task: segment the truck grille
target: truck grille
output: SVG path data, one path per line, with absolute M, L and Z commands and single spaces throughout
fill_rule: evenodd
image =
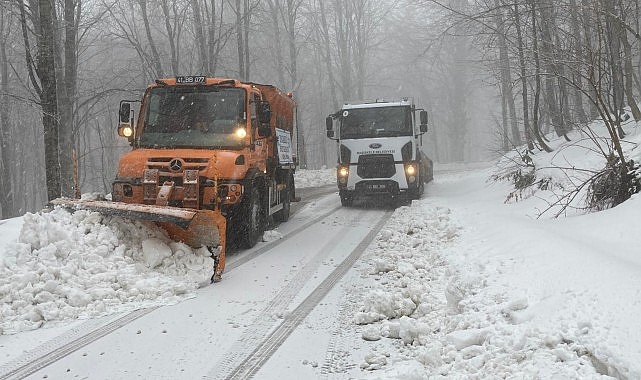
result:
M 162 172 L 170 172 L 170 163 L 175 158 L 169 157 L 163 157 L 159 158 L 149 158 L 147 161 L 147 169 L 157 169 Z M 184 161 L 184 166 L 181 171 L 181 172 L 186 169 L 197 170 L 203 170 L 207 168 L 209 160 L 206 158 L 182 158 L 182 161 Z
M 393 155 L 389 154 L 385 154 L 383 155 L 361 155 L 358 160 L 357 173 L 360 178 L 388 178 L 393 177 L 396 171 Z

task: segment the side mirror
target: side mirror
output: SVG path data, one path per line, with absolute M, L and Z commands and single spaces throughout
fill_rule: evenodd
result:
M 119 119 L 120 123 L 129 123 L 131 119 L 131 103 L 127 102 L 121 101 L 120 105 L 119 114 Z
M 269 124 L 271 120 L 271 111 L 269 103 L 267 101 L 263 101 L 258 104 L 258 105 L 257 109 L 259 122 L 262 124 Z
M 428 123 L 428 115 L 427 111 L 423 110 L 421 111 L 420 112 L 420 123 L 423 124 L 427 125 Z
M 132 120 L 131 115 L 132 112 L 131 107 L 131 103 L 124 101 L 120 101 L 119 116 L 118 135 L 122 137 L 126 137 L 130 142 L 133 141 L 134 136 L 134 132 Z
M 329 115 L 326 119 L 326 129 L 327 131 L 331 131 L 333 128 L 333 118 L 330 116 Z
M 428 125 L 428 115 L 427 111 L 423 110 L 421 110 L 419 116 L 420 114 L 420 131 L 423 133 L 427 132 L 428 128 L 427 123 Z

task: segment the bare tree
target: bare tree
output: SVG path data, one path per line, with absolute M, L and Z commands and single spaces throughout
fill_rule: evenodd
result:
M 512 89 L 512 84 L 511 63 L 509 57 L 509 52 L 507 42 L 506 31 L 503 13 L 504 13 L 500 0 L 495 0 L 494 4 L 496 9 L 495 17 L 496 29 L 496 35 L 499 52 L 499 64 L 501 87 L 501 94 L 504 134 L 504 144 L 503 149 L 508 151 L 509 147 L 521 145 L 521 135 L 517 123 L 516 109 Z M 508 115 L 511 135 L 511 139 L 508 141 L 507 125 L 508 123 Z
M 273 32 L 273 42 L 274 40 L 273 54 L 275 62 L 277 76 L 279 85 L 282 86 L 285 84 L 285 76 L 284 63 L 282 51 L 281 34 L 281 14 L 283 13 L 281 0 L 266 0 L 267 8 Z
M 235 0 L 234 5 L 232 8 L 236 18 L 235 29 L 236 27 L 237 53 L 239 78 L 242 80 L 249 80 L 250 76 L 250 50 L 249 46 L 250 26 L 252 14 L 258 3 L 251 0 Z
M 44 128 L 45 162 L 47 195 L 50 201 L 61 196 L 61 180 L 59 150 L 59 121 L 57 91 L 57 83 L 55 63 L 55 8 L 52 0 L 38 0 L 37 2 L 33 1 L 27 5 L 19 0 L 20 18 L 25 47 L 25 53 L 29 77 L 37 95 L 42 109 L 42 120 Z M 36 40 L 37 54 L 34 60 L 31 48 L 28 20 L 29 20 Z
M 12 181 L 14 177 L 12 168 L 10 164 L 13 160 L 13 152 L 11 140 L 11 134 L 12 124 L 9 116 L 10 112 L 9 93 L 9 61 L 7 55 L 7 46 L 12 28 L 13 24 L 13 19 L 10 13 L 4 8 L 0 16 L 0 216 L 4 219 L 12 217 L 17 215 L 14 200 L 14 193 L 12 189 Z
M 208 56 L 207 65 L 207 71 L 210 75 L 214 75 L 216 72 L 222 51 L 231 37 L 234 29 L 233 26 L 225 26 L 223 22 L 224 18 L 224 8 L 222 5 L 222 0 L 217 12 L 215 0 L 210 0 L 210 4 L 208 7 L 206 1 L 204 4 L 205 14 L 205 18 L 207 21 L 207 34 L 208 38 L 207 45 Z
M 77 162 L 74 157 L 77 151 L 74 139 L 76 132 L 74 117 L 77 93 L 78 49 L 78 28 L 82 8 L 80 0 L 65 0 L 63 4 L 63 24 L 61 29 L 65 32 L 61 46 L 56 55 L 58 59 L 58 66 L 57 76 L 59 85 L 58 96 L 60 115 L 59 146 L 61 186 L 62 196 L 79 196 L 80 189 L 77 183 L 78 174 L 77 169 Z
M 522 90 L 522 101 L 523 121 L 527 147 L 529 151 L 533 151 L 534 147 L 530 128 L 529 111 L 528 88 L 525 55 L 525 42 L 522 30 L 522 25 L 520 6 L 518 3 L 514 3 L 512 16 L 517 34 L 516 44 L 517 42 L 518 59 L 520 72 L 520 79 Z
M 298 49 L 297 38 L 298 28 L 297 24 L 299 11 L 302 5 L 302 0 L 286 0 L 287 5 L 285 15 L 283 18 L 286 32 L 287 32 L 287 37 L 289 57 L 289 63 L 288 70 L 290 81 L 290 88 L 296 92 L 299 86 L 298 67 Z
M 154 78 L 160 78 L 164 77 L 164 73 L 160 56 L 159 52 L 152 33 L 149 18 L 147 6 L 147 0 L 137 0 L 140 9 L 143 22 L 147 39 L 147 43 L 151 51 L 151 63 L 154 70 Z
M 180 75 L 180 59 L 181 35 L 184 23 L 185 24 L 188 11 L 187 3 L 174 0 L 169 4 L 168 0 L 161 0 L 161 7 L 163 15 L 167 41 L 168 40 L 171 60 L 172 75 Z
M 570 14 L 570 24 L 572 39 L 570 42 L 572 47 L 571 50 L 573 56 L 579 59 L 579 62 L 582 62 L 583 51 L 584 47 L 582 35 L 582 30 L 579 25 L 579 22 L 581 15 L 578 10 L 576 0 L 569 0 Z M 585 111 L 584 106 L 584 100 L 582 92 L 584 87 L 583 78 L 576 70 L 570 70 L 571 74 L 570 82 L 573 83 L 572 95 L 573 93 L 574 111 L 577 123 L 584 126 L 588 121 L 588 116 Z
M 338 108 L 339 102 L 336 89 L 336 81 L 332 61 L 333 63 L 333 57 L 331 48 L 330 33 L 329 26 L 327 20 L 327 14 L 324 5 L 323 0 L 318 0 L 318 10 L 320 23 L 317 27 L 317 31 L 322 41 L 324 62 L 326 67 L 332 102 L 332 109 Z

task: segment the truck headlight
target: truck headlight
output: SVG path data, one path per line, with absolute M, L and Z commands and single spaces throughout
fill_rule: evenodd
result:
M 344 185 L 347 184 L 347 181 L 349 173 L 349 167 L 345 166 L 339 166 L 337 170 L 337 178 L 339 183 Z
M 247 135 L 247 131 L 243 128 L 237 128 L 235 132 L 236 137 L 240 138 L 241 139 L 246 137 Z
M 125 137 L 129 138 L 133 136 L 134 131 L 132 125 L 127 123 L 122 123 L 119 125 L 118 132 L 119 136 Z
M 407 175 L 410 176 L 414 176 L 416 173 L 416 168 L 414 165 L 410 164 L 408 165 L 406 165 L 405 170 Z
M 408 183 L 414 183 L 416 180 L 416 174 L 417 170 L 415 165 L 413 164 L 407 164 L 405 167 L 405 171 L 407 178 Z

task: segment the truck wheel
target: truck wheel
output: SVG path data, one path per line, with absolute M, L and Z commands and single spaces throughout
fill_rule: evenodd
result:
M 240 247 L 246 249 L 254 247 L 262 237 L 264 230 L 264 220 L 260 197 L 260 192 L 256 186 L 252 186 L 247 193 L 247 197 L 243 200 L 242 209 L 242 217 L 239 228 L 237 232 L 239 234 L 238 239 Z
M 341 201 L 341 205 L 344 207 L 351 207 L 353 204 L 353 195 L 345 191 L 340 191 L 339 193 Z

